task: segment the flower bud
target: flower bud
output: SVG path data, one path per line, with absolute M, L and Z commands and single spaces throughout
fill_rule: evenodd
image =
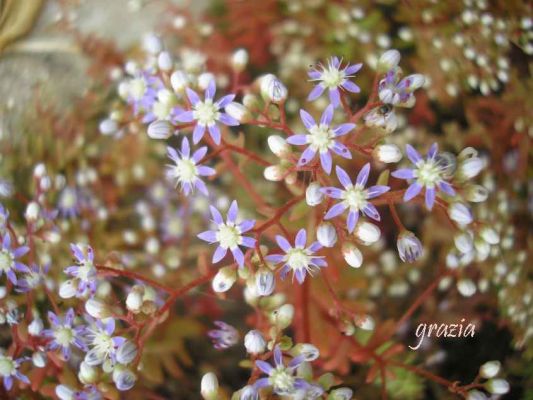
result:
M 468 279 L 460 279 L 457 283 L 457 288 L 460 294 L 465 297 L 470 297 L 476 293 L 477 289 L 477 288 L 475 284 L 472 280 Z
M 376 242 L 380 239 L 381 233 L 380 229 L 375 225 L 369 222 L 364 221 L 356 225 L 354 234 L 358 238 L 366 245 L 370 245 Z
M 307 343 L 300 343 L 295 346 L 294 345 L 293 352 L 292 350 L 294 356 L 303 356 L 305 361 L 310 362 L 315 360 L 318 359 L 319 355 L 320 355 L 319 351 L 317 347 L 311 344 Z
M 152 33 L 151 33 L 144 35 L 142 42 L 143 49 L 149 53 L 153 54 L 157 54 L 158 53 L 162 50 L 162 46 L 163 46 L 160 38 L 156 35 Z
M 480 376 L 486 379 L 490 379 L 495 377 L 499 372 L 501 368 L 501 363 L 498 361 L 491 361 L 484 363 L 480 368 Z
M 271 317 L 272 321 L 278 329 L 284 329 L 291 325 L 294 316 L 295 308 L 290 304 L 284 304 L 279 308 L 272 313 Z
M 131 389 L 134 385 L 137 379 L 136 375 L 128 369 L 124 368 L 119 368 L 117 365 L 113 371 L 113 381 L 116 387 L 120 391 L 126 391 Z
M 455 236 L 454 241 L 455 245 L 460 252 L 464 254 L 471 252 L 474 248 L 473 237 L 469 232 L 463 232 Z
M 55 393 L 60 400 L 75 400 L 75 398 L 76 394 L 74 390 L 70 389 L 68 386 L 59 384 L 61 385 L 57 385 L 55 389 Z
M 150 138 L 155 139 L 165 139 L 169 138 L 172 134 L 173 129 L 171 123 L 165 120 L 156 120 L 149 124 L 147 129 L 147 133 Z
M 251 330 L 245 335 L 244 340 L 244 344 L 247 352 L 251 354 L 256 354 L 263 353 L 266 349 L 266 342 L 262 335 L 259 331 L 255 330 Z
M 485 383 L 485 389 L 489 392 L 493 394 L 505 394 L 509 391 L 510 387 L 508 382 L 506 380 L 502 379 L 492 379 Z
M 46 354 L 42 351 L 37 351 L 32 354 L 32 362 L 35 367 L 39 368 L 43 368 L 45 367 L 47 362 L 47 358 Z
M 86 362 L 82 362 L 79 367 L 78 378 L 83 384 L 88 385 L 96 382 L 98 378 L 98 368 L 96 368 L 87 364 Z
M 387 51 L 382 54 L 378 61 L 377 68 L 378 72 L 385 72 L 397 66 L 400 60 L 401 56 L 399 50 L 392 49 Z
M 310 183 L 306 190 L 306 201 L 307 205 L 314 207 L 322 202 L 324 198 L 324 194 L 320 191 L 321 187 L 319 183 L 317 182 L 313 182 L 311 183 Z
M 237 72 L 240 72 L 244 70 L 248 64 L 249 58 L 248 52 L 244 49 L 237 49 L 233 54 L 231 58 L 231 65 L 233 69 Z
M 411 263 L 417 260 L 422 254 L 423 248 L 421 242 L 412 232 L 408 231 L 403 231 L 399 236 L 397 241 L 397 245 L 398 251 L 400 258 L 403 262 L 407 262 Z
M 117 361 L 121 364 L 125 365 L 130 363 L 134 360 L 137 355 L 137 347 L 133 342 L 126 340 L 117 350 L 116 357 Z
M 198 84 L 199 88 L 203 90 L 207 89 L 211 81 L 215 81 L 215 77 L 212 73 L 208 72 L 204 72 L 198 76 Z
M 228 291 L 233 285 L 236 281 L 237 277 L 237 273 L 234 268 L 228 266 L 220 269 L 213 279 L 212 283 L 212 287 L 215 292 L 220 293 Z
M 268 145 L 271 151 L 277 156 L 281 158 L 289 154 L 291 150 L 291 148 L 284 138 L 278 135 L 272 135 L 267 138 Z
M 255 287 L 257 295 L 262 296 L 268 296 L 272 294 L 274 290 L 275 286 L 275 277 L 273 273 L 268 270 L 262 269 L 256 273 L 255 278 Z
M 243 105 L 237 102 L 230 102 L 225 108 L 226 113 L 241 123 L 245 123 L 251 120 L 251 114 L 249 110 Z
M 407 91 L 412 92 L 418 89 L 423 86 L 425 82 L 425 78 L 424 75 L 420 74 L 414 74 L 410 75 L 403 79 L 408 83 L 408 84 L 406 88 Z
M 466 398 L 468 400 L 486 400 L 488 399 L 486 395 L 483 393 L 477 390 L 471 390 L 473 391 L 469 391 Z
M 473 157 L 463 161 L 459 166 L 458 171 L 460 177 L 464 179 L 471 179 L 478 175 L 484 167 L 484 163 L 482 159 L 477 157 Z
M 333 390 L 328 397 L 328 400 L 351 400 L 353 397 L 353 392 L 351 389 L 347 388 L 339 388 L 334 390 Z
M 335 228 L 332 223 L 327 222 L 323 222 L 318 226 L 317 231 L 317 237 L 318 241 L 322 246 L 327 247 L 333 247 L 337 241 L 337 233 Z
M 373 318 L 368 315 L 366 315 L 361 318 L 358 318 L 354 319 L 354 322 L 357 327 L 363 330 L 370 331 L 374 330 L 375 326 L 375 322 Z
M 465 189 L 464 194 L 466 199 L 471 202 L 484 202 L 488 197 L 489 192 L 486 188 L 480 185 L 468 185 Z
M 472 214 L 467 206 L 462 203 L 458 202 L 453 202 L 455 203 L 451 204 L 448 210 L 448 213 L 451 219 L 458 223 L 460 226 L 464 226 L 470 224 L 473 220 Z
M 481 238 L 485 241 L 491 245 L 495 245 L 499 243 L 500 239 L 499 235 L 496 231 L 495 229 L 489 227 L 485 227 L 481 229 L 480 234 Z
M 399 147 L 393 144 L 384 144 L 376 147 L 374 150 L 373 154 L 376 159 L 384 163 L 395 163 L 401 160 L 403 156 L 401 151 Z
M 40 335 L 43 329 L 43 322 L 40 317 L 35 317 L 29 325 L 28 328 L 28 333 L 32 336 L 36 336 Z
M 241 389 L 240 394 L 238 400 L 260 400 L 259 394 L 258 393 L 256 389 L 251 385 L 248 385 Z
M 135 285 L 131 290 L 126 299 L 126 306 L 128 310 L 136 314 L 140 312 L 143 305 L 144 287 L 139 285 Z
M 218 396 L 219 387 L 218 380 L 215 374 L 211 372 L 204 374 L 201 381 L 201 394 L 204 400 L 217 400 Z
M 190 84 L 190 80 L 188 76 L 185 72 L 181 71 L 177 71 L 173 72 L 170 79 L 171 79 L 171 85 L 175 92 L 181 92 L 185 91 L 185 88 Z
M 288 92 L 286 87 L 284 85 L 275 75 L 271 74 L 267 74 L 259 78 L 260 90 L 262 95 L 264 99 L 274 103 L 280 103 L 286 100 Z
M 105 118 L 107 119 L 102 120 L 99 125 L 99 130 L 102 135 L 111 135 L 118 131 L 118 123 L 114 120 L 110 118 Z
M 361 252 L 354 244 L 349 242 L 345 242 L 342 247 L 342 253 L 344 258 L 348 265 L 354 268 L 359 268 L 362 264 L 363 260 L 363 256 Z
M 38 179 L 40 179 L 46 176 L 47 172 L 46 173 L 46 168 L 45 164 L 42 163 L 38 163 L 34 168 L 33 172 L 33 176 Z
M 107 304 L 95 298 L 90 298 L 92 299 L 87 300 L 85 304 L 85 309 L 88 314 L 94 318 L 99 319 L 104 319 L 110 317 L 111 313 Z
M 61 298 L 66 299 L 76 296 L 77 292 L 77 285 L 75 285 L 74 281 L 69 279 L 62 283 L 59 289 L 59 294 Z
M 271 181 L 275 182 L 280 181 L 284 178 L 285 171 L 282 166 L 278 165 L 272 165 L 267 167 L 266 167 L 263 173 L 265 179 Z
M 169 52 L 165 51 L 162 51 L 158 56 L 158 66 L 160 70 L 165 71 L 169 71 L 172 69 L 173 63 L 172 58 Z

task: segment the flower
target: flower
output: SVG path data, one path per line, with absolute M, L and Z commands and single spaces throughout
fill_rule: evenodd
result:
M 64 218 L 72 218 L 76 217 L 79 213 L 79 197 L 78 192 L 75 188 L 66 186 L 61 192 L 58 199 L 57 207 L 60 215 Z
M 294 373 L 298 367 L 304 360 L 304 356 L 299 356 L 292 359 L 286 367 L 283 363 L 283 357 L 281 349 L 276 345 L 273 352 L 274 354 L 274 366 L 262 360 L 256 360 L 256 366 L 263 372 L 268 375 L 268 377 L 260 378 L 254 383 L 254 387 L 257 389 L 268 387 L 272 387 L 275 394 L 282 395 L 289 395 L 299 389 L 305 389 L 309 384 L 303 379 L 295 376 Z
M 16 285 L 18 281 L 16 276 L 15 271 L 28 273 L 30 270 L 26 265 L 16 260 L 20 257 L 24 255 L 29 251 L 29 247 L 23 246 L 13 249 L 11 246 L 11 239 L 10 234 L 6 232 L 3 237 L 2 243 L 2 247 L 0 251 L 0 276 L 5 273 L 10 282 Z
M 16 290 L 23 293 L 26 293 L 36 288 L 44 283 L 45 277 L 50 267 L 50 263 L 46 265 L 42 268 L 35 264 L 33 264 L 28 268 L 28 272 L 21 278 L 18 281 Z
M 401 68 L 395 66 L 388 71 L 383 79 L 379 82 L 378 89 L 378 94 L 381 101 L 386 104 L 390 104 L 394 106 L 403 107 L 412 107 L 415 103 L 416 99 L 413 92 L 424 84 L 425 80 L 424 76 L 420 74 L 413 74 L 405 77 L 400 82 Z
M 215 207 L 210 206 L 210 210 L 214 221 L 217 226 L 215 230 L 206 231 L 198 234 L 199 238 L 211 244 L 219 242 L 219 245 L 213 255 L 212 262 L 217 263 L 225 257 L 228 249 L 231 251 L 235 260 L 240 267 L 244 267 L 244 255 L 239 246 L 253 248 L 255 245 L 255 239 L 242 236 L 243 233 L 247 232 L 253 228 L 255 224 L 255 220 L 245 220 L 238 224 L 236 223 L 238 212 L 238 203 L 234 200 L 231 204 L 228 211 L 226 223 L 219 212 Z
M 168 176 L 172 179 L 176 181 L 175 186 L 180 185 L 185 195 L 189 195 L 194 188 L 196 188 L 205 195 L 209 195 L 205 183 L 199 178 L 202 176 L 209 176 L 213 175 L 217 172 L 209 167 L 197 164 L 204 157 L 207 152 L 207 147 L 201 147 L 194 152 L 191 157 L 191 152 L 188 139 L 183 137 L 180 153 L 171 147 L 167 147 L 168 157 L 175 162 L 175 165 L 168 164 Z
M 66 361 L 70 358 L 71 352 L 71 348 L 73 345 L 83 351 L 87 351 L 87 347 L 83 339 L 83 335 L 85 334 L 85 326 L 83 325 L 74 326 L 74 321 L 75 315 L 74 311 L 71 307 L 66 313 L 63 320 L 54 313 L 50 311 L 48 313 L 48 318 L 51 325 L 51 328 L 42 331 L 42 335 L 50 340 L 46 347 L 50 350 L 54 350 L 61 349 L 63 357 Z
M 423 248 L 421 242 L 412 232 L 408 231 L 403 231 L 399 236 L 397 241 L 397 245 L 398 251 L 400 258 L 403 262 L 407 262 L 411 263 L 417 260 L 421 256 Z
M 309 145 L 302 154 L 298 162 L 299 167 L 306 165 L 314 158 L 317 151 L 320 156 L 321 165 L 324 171 L 329 174 L 332 167 L 332 151 L 344 158 L 351 159 L 351 154 L 346 146 L 337 141 L 337 137 L 345 135 L 355 127 L 355 124 L 349 123 L 345 123 L 335 127 L 330 126 L 335 108 L 331 105 L 326 108 L 321 117 L 319 124 L 317 124 L 313 117 L 303 109 L 300 110 L 300 116 L 309 134 L 297 134 L 287 138 L 287 142 L 294 145 Z
M 376 197 L 390 190 L 390 187 L 382 185 L 373 186 L 365 189 L 369 174 L 370 168 L 370 164 L 366 163 L 360 171 L 356 179 L 355 184 L 352 184 L 349 176 L 341 167 L 337 166 L 336 171 L 338 179 L 343 186 L 344 190 L 333 187 L 325 187 L 320 190 L 328 197 L 342 200 L 330 209 L 323 218 L 327 220 L 335 217 L 341 214 L 347 209 L 349 209 L 347 220 L 347 228 L 350 233 L 354 231 L 357 222 L 361 211 L 368 217 L 378 221 L 380 220 L 380 216 L 375 206 L 371 203 L 368 200 Z
M 76 260 L 76 265 L 69 266 L 64 271 L 67 275 L 72 276 L 77 280 L 77 297 L 83 296 L 88 289 L 92 297 L 96 293 L 97 271 L 94 262 L 94 255 L 93 250 L 90 246 L 86 246 L 86 250 L 85 255 L 81 244 L 70 244 L 71 250 Z
M 73 389 L 68 386 L 64 385 L 58 385 L 55 389 L 56 394 L 60 400 L 102 400 L 103 398 L 95 386 L 90 386 L 86 387 L 82 390 L 78 391 Z
M 348 64 L 343 68 L 341 67 L 342 61 L 337 57 L 331 57 L 327 66 L 320 65 L 316 68 L 308 72 L 308 76 L 312 79 L 310 80 L 319 82 L 310 93 L 308 97 L 308 101 L 313 101 L 319 97 L 324 91 L 325 89 L 329 89 L 329 96 L 331 103 L 336 109 L 340 104 L 340 94 L 339 89 L 343 89 L 353 93 L 360 93 L 360 88 L 355 84 L 347 79 L 351 78 L 361 69 L 362 63 L 352 65 Z
M 196 92 L 189 88 L 186 89 L 187 96 L 192 106 L 192 110 L 185 111 L 177 115 L 176 120 L 186 123 L 195 121 L 196 125 L 193 132 L 193 142 L 196 144 L 201 140 L 207 128 L 212 139 L 218 145 L 221 141 L 221 133 L 216 123 L 220 122 L 225 125 L 230 126 L 238 126 L 240 122 L 226 113 L 219 111 L 231 102 L 235 96 L 234 94 L 227 95 L 215 102 L 213 101 L 216 91 L 215 81 L 211 79 L 205 92 L 205 98 L 202 102 Z
M 431 210 L 434 204 L 437 189 L 445 193 L 450 196 L 455 196 L 455 191 L 450 183 L 444 180 L 442 167 L 437 156 L 438 146 L 435 142 L 430 148 L 424 160 L 417 151 L 410 145 L 406 145 L 406 152 L 409 159 L 415 165 L 415 169 L 404 168 L 396 170 L 391 175 L 397 178 L 408 180 L 414 180 L 407 189 L 404 195 L 404 201 L 409 201 L 418 195 L 424 186 L 425 188 L 425 203 L 428 210 Z
M 276 264 L 283 263 L 283 267 L 281 270 L 281 276 L 283 280 L 291 269 L 294 276 L 300 284 L 304 281 L 307 273 L 311 274 L 314 269 L 318 269 L 322 267 L 326 267 L 327 263 L 323 259 L 323 257 L 312 255 L 323 247 L 317 242 L 313 242 L 309 247 L 305 247 L 307 242 L 307 234 L 305 229 L 300 229 L 297 234 L 295 240 L 295 245 L 293 248 L 285 238 L 279 235 L 276 236 L 276 241 L 285 254 L 274 254 L 266 256 L 266 260 Z
M 88 346 L 92 348 L 87 353 L 85 357 L 85 362 L 90 366 L 100 365 L 109 359 L 114 365 L 117 360 L 117 352 L 122 345 L 128 341 L 123 337 L 117 336 L 113 336 L 115 329 L 115 321 L 113 318 L 109 318 L 104 321 L 98 320 L 93 320 L 91 326 L 87 328 L 87 332 L 86 337 Z
M 3 383 L 6 390 L 10 390 L 13 385 L 13 378 L 15 378 L 26 384 L 30 384 L 28 377 L 22 374 L 18 369 L 21 363 L 31 359 L 27 357 L 23 357 L 16 359 L 14 359 L 10 356 L 5 355 L 2 349 L 0 352 L 0 375 L 3 379 Z
M 208 336 L 212 339 L 214 347 L 219 350 L 226 349 L 233 346 L 238 342 L 239 336 L 237 330 L 232 326 L 222 321 L 214 321 L 214 324 L 220 329 L 213 329 L 208 332 Z

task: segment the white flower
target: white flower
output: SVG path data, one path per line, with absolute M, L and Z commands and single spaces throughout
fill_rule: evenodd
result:
M 244 344 L 247 352 L 252 354 L 256 354 L 263 353 L 266 349 L 266 342 L 262 335 L 259 331 L 255 330 L 251 330 L 245 335 L 244 340 Z
M 204 400 L 217 400 L 219 387 L 218 380 L 215 374 L 211 372 L 204 374 L 201 381 L 201 394 Z
M 376 147 L 373 153 L 377 160 L 386 163 L 395 163 L 401 160 L 403 156 L 401 151 L 399 147 L 393 144 L 384 144 Z
M 233 285 L 236 281 L 237 277 L 237 273 L 234 268 L 227 266 L 229 267 L 224 267 L 219 270 L 213 279 L 212 283 L 212 287 L 215 292 L 220 293 L 228 291 Z
M 491 361 L 484 363 L 480 368 L 480 376 L 486 379 L 490 379 L 495 377 L 499 372 L 501 368 L 501 363 L 498 361 Z
M 333 247 L 337 241 L 337 233 L 335 228 L 332 223 L 327 222 L 323 222 L 318 226 L 317 231 L 317 237 L 318 241 L 322 246 L 327 247 Z
M 324 198 L 324 194 L 322 193 L 320 184 L 317 182 L 313 182 L 307 187 L 306 192 L 306 201 L 307 205 L 314 207 L 322 202 Z
M 363 256 L 360 250 L 353 244 L 349 242 L 345 242 L 342 247 L 343 256 L 348 265 L 354 268 L 359 268 L 362 264 L 363 260 Z

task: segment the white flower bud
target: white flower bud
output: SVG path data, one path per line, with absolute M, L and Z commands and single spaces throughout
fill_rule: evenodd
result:
M 510 387 L 508 382 L 506 380 L 502 379 L 492 379 L 485 383 L 485 389 L 489 392 L 493 394 L 505 394 L 509 391 Z
M 320 356 L 319 349 L 315 346 L 311 344 L 307 343 L 301 343 L 294 346 L 293 350 L 295 354 L 293 355 L 298 356 L 300 355 L 303 356 L 305 361 L 310 362 L 314 361 L 315 360 Z
M 425 78 L 424 75 L 420 74 L 414 74 L 407 76 L 405 79 L 409 80 L 410 84 L 407 88 L 407 90 L 411 92 L 416 90 L 423 86 L 425 82 Z
M 220 293 L 228 291 L 233 285 L 237 279 L 237 273 L 234 268 L 227 266 L 229 267 L 224 267 L 220 269 L 213 279 L 212 283 L 212 287 L 214 291 Z
M 365 317 L 354 319 L 354 322 L 357 327 L 363 330 L 370 331 L 374 330 L 375 326 L 375 322 L 373 318 L 368 315 L 363 316 Z
M 104 319 L 110 317 L 111 313 L 107 304 L 95 298 L 90 298 L 92 299 L 87 300 L 85 304 L 85 309 L 88 314 L 94 318 L 99 319 Z
M 126 299 L 126 306 L 128 310 L 136 314 L 140 312 L 143 305 L 144 287 L 137 285 L 135 285 L 131 290 Z
M 249 58 L 248 52 L 244 49 L 237 49 L 233 54 L 231 60 L 231 65 L 233 69 L 237 72 L 240 72 L 244 70 L 248 64 Z
M 495 229 L 489 227 L 485 227 L 481 229 L 480 234 L 481 238 L 491 245 L 495 245 L 499 243 L 500 239 L 499 235 L 496 231 Z
M 379 227 L 369 222 L 364 221 L 356 225 L 355 236 L 361 240 L 365 245 L 370 245 L 376 242 L 380 239 L 381 233 Z
M 255 288 L 257 295 L 262 296 L 268 296 L 272 294 L 274 290 L 275 286 L 275 277 L 273 273 L 268 270 L 262 269 L 256 273 L 255 278 Z
M 46 353 L 45 353 L 41 351 L 37 351 L 32 354 L 32 362 L 35 367 L 39 368 L 43 368 L 45 367 L 47 362 L 47 358 Z
M 459 202 L 455 202 L 450 205 L 448 212 L 451 219 L 458 223 L 460 226 L 464 226 L 470 224 L 473 220 L 472 214 L 469 209 L 465 204 Z
M 172 73 L 171 78 L 171 85 L 175 92 L 181 92 L 185 91 L 185 88 L 190 84 L 190 80 L 188 76 L 185 72 L 181 71 L 176 71 Z
M 327 222 L 323 222 L 318 226 L 317 231 L 317 238 L 320 244 L 325 247 L 333 247 L 337 241 L 337 233 L 335 228 L 332 223 Z
M 361 252 L 354 244 L 349 242 L 345 242 L 342 247 L 342 253 L 344 258 L 348 265 L 354 268 L 359 268 L 362 264 L 363 260 L 363 256 Z
M 75 400 L 75 398 L 76 394 L 74 390 L 70 389 L 68 386 L 64 385 L 57 385 L 55 389 L 55 392 L 57 396 L 60 400 Z
M 165 51 L 162 51 L 158 56 L 158 65 L 160 70 L 165 71 L 169 71 L 172 69 L 173 63 L 172 58 L 169 52 Z
M 113 134 L 118 131 L 118 123 L 114 120 L 110 118 L 105 118 L 107 119 L 102 120 L 99 125 L 99 130 L 102 135 L 109 135 Z
M 267 167 L 266 167 L 263 173 L 265 179 L 271 181 L 275 182 L 280 181 L 284 178 L 285 170 L 279 165 L 272 165 Z
M 215 81 L 215 77 L 212 73 L 208 72 L 207 72 L 200 74 L 198 77 L 198 85 L 200 89 L 205 90 L 209 85 L 211 81 Z
M 144 50 L 152 54 L 156 54 L 160 52 L 162 49 L 162 43 L 160 39 L 156 34 L 150 33 L 151 34 L 146 34 L 143 38 L 142 44 Z
M 473 235 L 468 232 L 463 232 L 455 236 L 454 241 L 455 245 L 460 252 L 464 254 L 471 252 L 473 250 L 474 246 Z
M 27 221 L 31 223 L 36 221 L 39 217 L 40 207 L 38 203 L 34 201 L 32 201 L 27 205 L 25 213 L 25 217 Z
M 353 392 L 351 389 L 347 388 L 339 388 L 334 390 L 333 390 L 328 397 L 328 400 L 352 400 L 353 396 Z
M 133 342 L 126 340 L 117 350 L 116 357 L 117 361 L 121 364 L 125 365 L 130 363 L 134 360 L 137 355 L 137 347 Z
M 40 317 L 35 317 L 29 325 L 28 328 L 28 333 L 32 336 L 39 336 L 41 333 L 43 329 L 43 322 Z
M 393 144 L 384 144 L 376 147 L 373 153 L 374 157 L 378 160 L 384 163 L 395 163 L 401 160 L 403 156 L 401 151 L 399 147 Z
M 219 387 L 218 380 L 215 374 L 211 372 L 204 374 L 201 381 L 201 394 L 204 400 L 217 400 L 218 396 Z
M 278 157 L 282 158 L 290 153 L 291 149 L 290 145 L 286 141 L 284 138 L 278 135 L 272 135 L 267 138 L 268 145 L 271 151 Z
M 246 123 L 247 122 L 251 119 L 251 115 L 248 109 L 243 105 L 237 102 L 230 102 L 225 108 L 226 113 L 237 120 L 238 121 L 242 123 Z
M 477 289 L 475 284 L 472 280 L 468 279 L 462 279 L 457 282 L 457 288 L 460 294 L 465 297 L 470 297 L 476 293 Z
M 126 391 L 131 389 L 134 385 L 137 379 L 136 375 L 128 369 L 120 368 L 116 367 L 113 371 L 112 377 L 116 387 L 120 391 Z
M 397 66 L 400 60 L 401 56 L 399 50 L 392 49 L 387 51 L 382 54 L 378 61 L 377 68 L 379 72 L 385 72 Z
M 423 251 L 423 247 L 420 241 L 413 232 L 407 231 L 403 231 L 399 236 L 397 242 L 397 247 L 400 259 L 404 262 L 408 262 L 411 263 L 419 259 Z
M 501 363 L 498 361 L 491 361 L 484 363 L 480 368 L 480 376 L 486 379 L 490 379 L 495 377 L 499 372 L 501 368 Z
M 295 308 L 290 304 L 285 304 L 273 312 L 271 316 L 272 322 L 276 325 L 278 329 L 284 329 L 291 325 L 294 316 Z
M 82 362 L 79 367 L 78 377 L 80 381 L 84 384 L 88 385 L 94 383 L 98 380 L 99 375 L 98 370 L 98 368 L 89 365 L 85 362 Z
M 284 85 L 275 75 L 271 74 L 267 74 L 259 78 L 260 90 L 263 98 L 271 102 L 276 103 L 280 103 L 286 100 L 288 92 L 286 87 Z
M 484 167 L 484 163 L 482 159 L 477 157 L 473 157 L 463 161 L 459 166 L 458 171 L 461 178 L 466 179 L 471 179 L 478 175 Z
M 46 176 L 46 167 L 43 163 L 39 163 L 34 167 L 33 176 L 36 178 L 40 179 Z
M 238 399 L 239 400 L 260 400 L 259 395 L 257 391 L 253 386 L 249 385 L 247 385 L 240 390 L 240 395 Z
M 473 390 L 468 392 L 466 400 L 487 400 L 487 396 L 483 393 L 477 390 Z
M 244 340 L 244 344 L 247 352 L 251 354 L 256 354 L 263 353 L 266 349 L 266 342 L 262 335 L 259 331 L 255 330 L 251 330 L 245 335 Z
M 75 285 L 73 280 L 66 280 L 66 281 L 62 283 L 59 289 L 59 294 L 61 298 L 66 299 L 76 296 L 77 292 L 77 285 Z
M 147 131 L 148 136 L 153 139 L 166 139 L 170 137 L 172 133 L 173 129 L 172 125 L 168 121 L 164 120 L 156 120 L 149 124 Z
M 306 190 L 306 201 L 307 205 L 314 207 L 322 202 L 324 198 L 324 194 L 320 191 L 321 187 L 319 183 L 317 182 L 313 182 L 311 183 L 310 183 Z
M 486 188 L 480 185 L 468 185 L 465 189 L 465 190 L 464 194 L 466 199 L 471 202 L 484 202 L 488 197 L 489 192 Z

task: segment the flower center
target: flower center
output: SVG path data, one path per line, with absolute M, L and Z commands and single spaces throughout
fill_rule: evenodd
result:
M 301 248 L 292 248 L 287 252 L 285 257 L 285 261 L 293 270 L 304 269 L 308 269 L 310 261 L 310 257 L 307 253 L 305 249 Z
M 335 88 L 339 86 L 343 83 L 345 79 L 345 72 L 331 66 L 330 66 L 322 72 L 321 78 L 325 87 L 329 89 Z
M 216 238 L 222 248 L 228 249 L 232 249 L 238 246 L 242 241 L 240 229 L 234 225 L 222 224 L 218 226 L 218 231 L 216 234 Z
M 219 107 L 215 105 L 211 99 L 206 99 L 205 101 L 201 101 L 197 103 L 194 107 L 193 113 L 193 117 L 201 124 L 207 126 L 213 126 L 220 116 Z
M 78 269 L 77 277 L 83 281 L 86 281 L 92 279 L 95 275 L 96 277 L 96 270 L 92 262 L 88 261 L 89 260 L 84 260 L 80 265 Z
M 9 357 L 4 356 L 0 356 L 0 375 L 6 377 L 6 376 L 10 376 L 14 373 L 16 369 L 13 360 Z
M 6 250 L 2 250 L 1 252 L 0 250 L 0 270 L 6 272 L 12 268 L 14 260 L 13 256 L 10 252 Z
M 101 356 L 104 357 L 110 354 L 114 347 L 112 337 L 103 331 L 94 331 L 93 334 L 92 345 L 94 346 L 94 350 Z
M 441 179 L 441 174 L 442 170 L 438 163 L 433 160 L 422 160 L 417 166 L 417 168 L 414 172 L 414 176 L 417 178 L 418 182 L 427 187 L 434 187 Z
M 129 92 L 133 99 L 136 100 L 141 100 L 144 95 L 146 91 L 146 84 L 143 78 L 136 78 L 136 79 L 132 79 L 129 84 Z
M 193 160 L 183 158 L 176 162 L 175 173 L 179 180 L 184 182 L 191 183 L 197 178 L 198 172 L 196 165 Z
M 63 347 L 67 347 L 70 345 L 74 338 L 74 333 L 71 327 L 62 326 L 60 327 L 54 331 L 54 337 L 56 342 Z
M 347 204 L 352 210 L 357 211 L 362 209 L 366 206 L 367 202 L 367 194 L 363 187 L 356 185 L 351 187 L 343 192 L 342 196 L 344 200 L 345 204 Z
M 333 130 L 330 129 L 328 125 L 320 124 L 321 125 L 316 125 L 309 129 L 310 134 L 307 137 L 308 142 L 315 151 L 318 150 L 322 153 L 326 152 L 329 148 L 333 146 L 335 136 Z
M 272 372 L 270 378 L 270 382 L 274 388 L 278 391 L 287 393 L 293 391 L 294 387 L 295 380 L 294 376 L 290 373 L 288 369 L 281 365 L 280 365 Z
M 75 193 L 72 189 L 68 188 L 62 192 L 60 200 L 60 204 L 61 208 L 66 209 L 70 209 L 74 207 L 76 203 L 76 195 Z

